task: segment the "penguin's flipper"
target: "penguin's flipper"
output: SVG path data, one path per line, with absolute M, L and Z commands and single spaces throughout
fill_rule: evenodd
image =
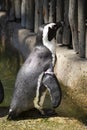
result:
M 39 76 L 37 84 L 36 95 L 35 99 L 34 100 L 34 107 L 39 110 L 42 115 L 44 115 L 45 114 L 43 110 L 43 105 L 45 97 L 47 92 L 47 88 L 43 85 L 42 81 L 44 76 L 44 72 L 42 72 Z
M 54 108 L 58 107 L 60 104 L 62 96 L 60 85 L 54 73 L 52 72 L 49 72 L 45 73 L 45 74 L 43 78 L 43 81 L 42 82 L 45 87 L 46 87 L 50 94 L 51 99 L 53 107 Z
M 0 102 L 1 104 L 4 99 L 4 90 L 1 80 L 0 81 Z
M 46 95 L 47 89 L 49 91 L 53 107 L 54 108 L 58 107 L 60 104 L 62 96 L 61 89 L 58 81 L 54 73 L 52 72 L 44 72 L 39 76 L 38 81 L 36 93 L 36 96 L 34 102 L 35 109 L 36 107 L 41 113 L 42 114 L 44 115 L 43 107 L 43 103 Z

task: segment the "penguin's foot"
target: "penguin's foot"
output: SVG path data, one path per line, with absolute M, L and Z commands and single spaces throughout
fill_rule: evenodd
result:
M 44 109 L 44 114 L 47 116 L 53 116 L 57 115 L 57 114 L 54 109 Z
M 38 111 L 42 114 L 40 115 L 45 115 L 43 109 L 42 108 L 38 103 L 37 97 L 36 99 L 35 97 L 34 103 L 34 107 L 38 110 L 40 110 Z
M 11 110 L 10 108 L 9 113 L 7 117 L 7 120 L 15 120 L 17 116 L 16 112 Z

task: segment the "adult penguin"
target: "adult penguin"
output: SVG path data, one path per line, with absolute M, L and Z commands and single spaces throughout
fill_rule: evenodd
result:
M 8 119 L 13 119 L 17 117 L 21 112 L 29 110 L 35 107 L 36 108 L 42 113 L 40 114 L 44 114 L 43 109 L 43 104 L 46 93 L 46 90 L 48 90 L 50 94 L 53 106 L 54 107 L 58 107 L 61 101 L 61 91 L 60 86 L 56 77 L 53 71 L 53 66 L 54 68 L 52 53 L 54 53 L 55 37 L 58 27 L 56 23 L 52 23 L 45 26 L 43 32 L 43 43 L 45 44 L 38 46 L 34 47 L 28 58 L 26 60 L 20 69 L 17 75 L 12 99 L 8 115 Z M 61 25 L 62 27 L 62 24 Z

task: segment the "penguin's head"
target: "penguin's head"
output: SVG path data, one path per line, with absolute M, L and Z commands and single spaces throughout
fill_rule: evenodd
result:
M 56 23 L 47 23 L 40 26 L 37 33 L 36 38 L 36 45 L 41 45 L 41 42 L 43 44 L 47 42 L 49 42 L 56 37 L 56 33 L 59 28 L 64 26 L 64 22 L 62 21 L 60 21 Z
M 42 41 L 43 45 L 47 47 L 52 53 L 53 54 L 55 54 L 56 50 L 56 40 L 55 42 L 56 34 L 58 29 L 63 26 L 63 22 L 58 22 L 56 23 L 50 23 L 44 26 L 43 30 Z
M 54 23 L 50 23 L 45 26 L 44 25 L 43 34 L 43 43 L 47 41 L 51 41 L 51 40 L 55 39 L 57 30 L 61 27 L 63 26 L 64 22 L 60 21 L 61 22 Z

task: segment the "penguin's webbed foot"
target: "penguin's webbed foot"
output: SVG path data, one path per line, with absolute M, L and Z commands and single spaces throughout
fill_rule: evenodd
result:
M 9 113 L 7 117 L 7 120 L 15 120 L 17 116 L 16 117 L 16 112 L 14 111 L 9 111 Z

